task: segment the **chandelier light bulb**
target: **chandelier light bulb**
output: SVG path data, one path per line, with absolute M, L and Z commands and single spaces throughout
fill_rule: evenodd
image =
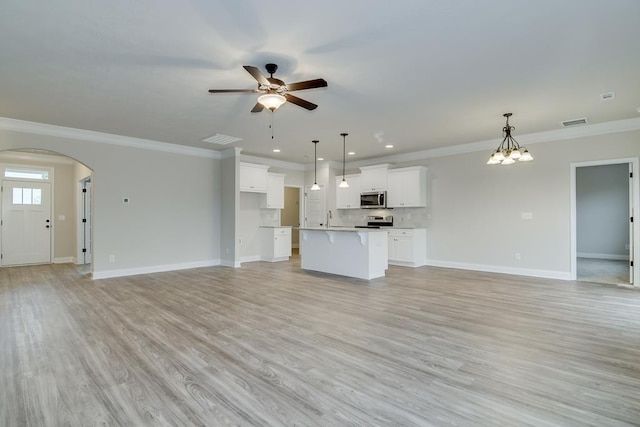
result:
M 339 185 L 339 188 L 349 188 L 349 185 L 345 178 L 343 176 L 343 178 Z
M 533 159 L 533 157 L 526 148 L 524 148 L 521 157 L 517 160 L 522 161 L 532 161 Z
M 515 163 L 515 159 L 514 161 L 511 157 L 508 157 L 504 159 L 501 164 L 503 165 L 507 165 Z

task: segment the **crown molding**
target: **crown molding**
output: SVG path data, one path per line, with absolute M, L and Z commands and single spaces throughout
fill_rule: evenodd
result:
M 36 162 L 50 164 L 59 164 L 72 165 L 78 162 L 73 158 L 42 150 L 29 151 L 20 149 L 8 149 L 6 150 L 0 151 L 0 161 L 8 161 L 13 163 L 20 162 L 24 162 L 31 163 Z
M 54 125 L 20 120 L 3 117 L 0 117 L 0 130 L 4 130 L 48 136 L 65 138 L 135 148 L 201 157 L 219 159 L 221 154 L 217 151 L 194 147 L 190 147 L 158 141 L 131 137 Z
M 517 140 L 522 147 L 538 143 L 549 142 L 616 133 L 640 130 L 640 117 L 573 127 L 527 134 L 518 135 Z M 400 163 L 431 158 L 462 154 L 495 149 L 500 142 L 498 137 L 493 139 L 414 152 L 367 159 L 355 162 L 347 163 L 347 168 L 352 169 L 362 166 L 375 165 L 381 163 Z
M 303 171 L 305 168 L 304 164 L 290 162 L 268 158 L 264 158 L 255 156 L 242 154 L 241 157 L 241 161 L 246 162 L 263 164 L 268 166 L 291 170 Z

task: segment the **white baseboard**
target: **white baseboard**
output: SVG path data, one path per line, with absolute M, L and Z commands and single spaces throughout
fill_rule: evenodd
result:
M 228 267 L 237 268 L 241 267 L 241 263 L 240 261 L 226 260 L 222 260 L 219 262 L 219 266 L 220 265 Z
M 627 261 L 629 260 L 629 256 L 628 254 L 624 255 L 606 254 L 590 253 L 577 253 L 577 257 L 580 258 L 598 259 L 613 260 L 618 260 Z
M 261 261 L 262 259 L 260 255 L 252 255 L 254 256 L 249 256 L 241 257 L 240 260 L 241 264 L 243 262 L 248 262 Z
M 208 260 L 204 261 L 183 263 L 164 265 L 160 265 L 136 268 L 115 270 L 94 271 L 92 277 L 94 279 L 102 279 L 154 273 L 180 270 L 205 267 L 217 266 L 221 265 L 221 260 Z
M 427 264 L 421 263 L 408 262 L 392 260 L 388 260 L 388 264 L 391 265 L 409 267 L 415 268 L 420 267 L 425 265 Z
M 570 272 L 554 271 L 531 269 L 527 269 L 499 266 L 492 265 L 472 264 L 435 260 L 429 259 L 426 264 L 430 266 L 459 269 L 496 273 L 536 277 L 563 280 L 571 280 Z
M 53 258 L 52 264 L 72 263 L 75 263 L 75 257 L 56 257 L 58 258 Z

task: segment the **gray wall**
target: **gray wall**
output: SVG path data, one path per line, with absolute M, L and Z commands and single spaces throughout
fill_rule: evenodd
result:
M 629 244 L 629 164 L 614 164 L 585 167 L 576 168 L 576 209 L 577 231 L 577 248 L 578 256 L 594 258 L 617 259 L 628 259 L 629 251 L 625 246 Z
M 219 260 L 220 222 L 219 204 L 220 198 L 220 161 L 215 159 L 64 138 L 4 130 L 0 130 L 0 149 L 32 148 L 50 150 L 72 157 L 93 169 L 94 211 L 94 274 L 104 277 L 111 272 L 127 274 L 170 266 L 210 264 Z M 131 203 L 126 205 L 121 202 L 124 196 L 130 197 Z M 115 262 L 109 262 L 110 255 L 115 255 Z

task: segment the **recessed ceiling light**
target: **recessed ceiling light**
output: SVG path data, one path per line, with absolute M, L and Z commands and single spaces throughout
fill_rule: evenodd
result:
M 321 157 L 318 157 L 317 159 L 318 161 L 322 161 L 325 159 Z
M 357 153 L 353 152 L 349 152 L 346 154 L 350 155 L 354 155 Z
M 387 144 L 386 146 L 385 144 L 385 148 L 389 149 L 395 147 L 391 144 Z
M 275 153 L 278 153 L 282 150 L 278 149 L 273 149 L 272 151 Z

